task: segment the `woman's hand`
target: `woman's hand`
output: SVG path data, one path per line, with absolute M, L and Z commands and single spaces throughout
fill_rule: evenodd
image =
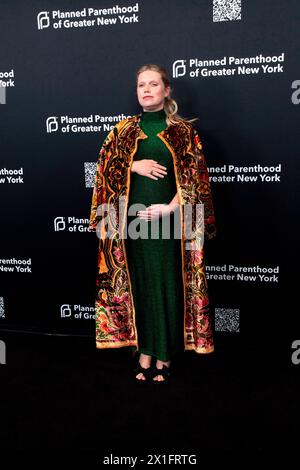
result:
M 151 179 L 158 180 L 158 178 L 164 178 L 164 177 L 167 173 L 166 168 L 167 170 L 167 168 L 159 164 L 155 161 L 150 159 L 145 159 L 133 162 L 131 169 L 131 171 L 143 176 L 149 177 Z
M 146 208 L 146 210 L 142 211 L 138 211 L 137 214 L 138 218 L 145 220 L 156 220 L 160 218 L 160 217 L 164 217 L 174 212 L 174 211 L 178 205 L 179 204 L 154 204 Z

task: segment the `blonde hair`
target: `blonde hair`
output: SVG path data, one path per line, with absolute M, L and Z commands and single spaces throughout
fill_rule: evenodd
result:
M 175 124 L 179 122 L 193 122 L 199 118 L 188 119 L 184 118 L 177 113 L 178 109 L 177 103 L 170 95 L 172 90 L 170 84 L 167 74 L 166 70 L 162 67 L 155 64 L 145 64 L 139 68 L 136 75 L 137 81 L 139 76 L 141 73 L 149 70 L 158 72 L 160 75 L 165 87 L 170 87 L 170 94 L 165 98 L 164 105 L 164 110 L 166 114 L 166 121 L 168 125 Z

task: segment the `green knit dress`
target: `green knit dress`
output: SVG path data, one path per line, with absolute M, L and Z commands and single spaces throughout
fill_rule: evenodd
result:
M 129 271 L 135 308 L 136 325 L 138 337 L 138 352 L 154 356 L 161 361 L 167 361 L 177 353 L 184 350 L 183 336 L 184 320 L 184 306 L 181 251 L 180 229 L 177 224 L 174 231 L 174 214 L 170 218 L 170 238 L 162 237 L 162 219 L 152 222 L 139 219 L 134 215 L 127 215 L 127 236 L 125 243 Z M 132 204 L 143 204 L 147 207 L 153 204 L 169 204 L 177 192 L 172 155 L 164 143 L 157 135 L 167 127 L 165 110 L 152 112 L 143 111 L 139 125 L 148 138 L 138 142 L 138 148 L 133 160 L 152 159 L 167 168 L 167 175 L 156 180 L 132 172 L 128 204 L 128 210 Z M 130 237 L 130 224 L 134 221 L 140 223 L 138 232 L 143 233 L 143 237 Z M 155 238 L 151 238 L 151 234 L 155 234 Z

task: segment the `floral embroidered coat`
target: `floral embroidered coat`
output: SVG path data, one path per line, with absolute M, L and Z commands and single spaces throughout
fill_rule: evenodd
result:
M 123 237 L 126 215 L 126 208 L 118 218 L 114 237 L 103 237 L 99 228 L 102 217 L 97 208 L 102 204 L 112 205 L 119 214 L 120 196 L 128 207 L 130 184 L 131 166 L 138 147 L 138 140 L 148 138 L 139 125 L 141 113 L 123 120 L 116 124 L 105 139 L 98 158 L 91 208 L 89 230 L 98 232 L 99 242 L 96 285 L 95 317 L 96 321 L 96 348 L 116 348 L 126 346 L 134 346 L 138 351 L 138 334 L 135 322 L 135 309 L 125 248 L 125 242 Z M 169 126 L 157 135 L 165 144 L 172 154 L 180 207 L 182 274 L 184 293 L 184 329 L 183 333 L 185 350 L 193 350 L 198 353 L 211 353 L 214 349 L 207 286 L 203 245 L 193 245 L 193 249 L 186 250 L 184 207 L 188 204 L 202 204 L 204 219 L 204 237 L 211 240 L 216 234 L 215 217 L 208 172 L 200 138 L 193 126 L 187 122 L 181 122 Z

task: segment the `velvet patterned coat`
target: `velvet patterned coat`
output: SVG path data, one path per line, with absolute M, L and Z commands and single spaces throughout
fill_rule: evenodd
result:
M 130 186 L 131 165 L 138 146 L 138 140 L 148 138 L 139 125 L 141 113 L 123 120 L 116 124 L 107 136 L 99 153 L 92 199 L 89 230 L 97 233 L 99 240 L 96 286 L 95 316 L 96 320 L 96 348 L 113 348 L 133 346 L 138 350 L 138 334 L 135 321 L 135 309 L 123 235 L 126 219 Z M 193 350 L 198 353 L 211 353 L 214 349 L 205 265 L 203 243 L 199 245 L 195 240 L 186 240 L 185 235 L 185 222 L 184 210 L 187 205 L 201 204 L 204 221 L 203 240 L 213 238 L 216 234 L 215 217 L 208 172 L 200 138 L 191 123 L 181 122 L 169 126 L 157 135 L 165 144 L 172 154 L 180 209 L 182 267 L 182 278 L 184 294 L 184 350 Z M 109 237 L 103 236 L 103 213 L 97 208 L 104 205 L 114 207 L 116 216 L 114 235 Z M 124 201 L 125 209 L 120 211 L 120 201 Z M 185 249 L 188 242 L 192 248 Z

